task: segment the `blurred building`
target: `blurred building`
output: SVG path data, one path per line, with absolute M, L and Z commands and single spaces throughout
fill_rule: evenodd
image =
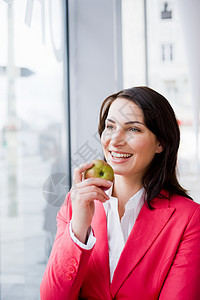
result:
M 178 115 L 180 122 L 186 124 L 192 124 L 191 98 L 188 74 L 188 69 L 184 42 L 183 37 L 183 32 L 180 20 L 179 8 L 176 1 L 155 0 L 141 1 L 134 0 L 132 1 L 125 1 L 121 3 L 124 10 L 123 19 L 123 46 L 124 54 L 123 58 L 124 66 L 124 84 L 126 87 L 134 85 L 143 85 L 146 77 L 149 86 L 156 89 L 166 96 L 171 103 Z

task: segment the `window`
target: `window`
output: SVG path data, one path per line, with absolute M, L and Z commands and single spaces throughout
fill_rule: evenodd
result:
M 161 49 L 162 61 L 164 62 L 168 61 L 172 61 L 174 58 L 174 46 L 171 44 L 163 44 L 161 45 Z
M 1 41 L 0 54 L 0 153 L 1 175 L 0 226 L 0 252 L 1 256 L 0 269 L 1 284 L 0 293 L 0 299 L 14 299 L 27 300 L 39 299 L 39 287 L 54 237 L 56 229 L 56 222 L 55 217 L 60 204 L 56 201 L 67 187 L 66 171 L 67 167 L 67 155 L 66 150 L 67 140 L 66 84 L 65 72 L 66 66 L 64 57 L 65 51 L 63 42 L 64 38 L 63 25 L 64 21 L 65 1 L 0 1 L 0 17 L 1 21 L 0 32 Z M 56 183 L 60 180 L 60 173 L 62 177 L 62 186 Z M 53 205 L 50 195 L 54 195 Z

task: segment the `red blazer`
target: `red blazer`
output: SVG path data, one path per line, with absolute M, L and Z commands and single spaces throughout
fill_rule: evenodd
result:
M 108 300 L 112 299 L 151 300 L 155 299 L 164 300 L 200 300 L 200 205 L 186 198 L 176 195 L 169 197 L 168 192 L 163 191 L 167 197 L 162 199 L 158 198 L 154 199 L 153 204 L 155 208 L 152 212 L 144 204 L 126 243 L 116 268 L 112 282 L 110 283 L 108 242 L 107 237 L 106 215 L 102 204 L 96 200 L 95 215 L 93 219 L 92 226 L 97 241 L 92 250 L 83 250 L 73 242 L 69 234 L 69 223 L 72 215 L 70 194 L 67 195 L 66 199 L 57 216 L 57 235 L 40 288 L 41 300 L 60 300 L 89 299 Z

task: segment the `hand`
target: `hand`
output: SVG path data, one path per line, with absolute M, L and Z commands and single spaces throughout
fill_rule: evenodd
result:
M 95 210 L 94 200 L 98 200 L 102 202 L 108 201 L 109 197 L 100 187 L 111 188 L 112 183 L 104 179 L 98 178 L 89 178 L 82 181 L 83 176 L 83 172 L 87 170 L 88 168 L 92 167 L 93 163 L 85 163 L 75 169 L 74 172 L 73 184 L 71 189 L 72 209 L 72 228 L 73 232 L 78 239 L 83 243 L 85 243 L 88 229 L 90 227 Z

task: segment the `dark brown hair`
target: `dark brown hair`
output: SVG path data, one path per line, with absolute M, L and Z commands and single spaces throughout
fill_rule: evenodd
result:
M 161 189 L 166 189 L 171 194 L 178 194 L 190 198 L 186 191 L 179 183 L 177 179 L 176 169 L 177 163 L 177 156 L 180 140 L 180 132 L 174 111 L 166 98 L 154 90 L 144 86 L 136 87 L 123 90 L 106 98 L 102 104 L 100 112 L 100 118 L 98 130 L 100 138 L 105 127 L 105 121 L 110 107 L 113 101 L 118 98 L 124 98 L 137 104 L 143 112 L 145 124 L 150 131 L 155 134 L 157 138 L 163 147 L 163 151 L 155 155 L 149 167 L 143 177 L 143 185 L 146 191 L 146 202 L 149 208 L 152 209 L 151 200 L 157 196 L 160 196 Z

